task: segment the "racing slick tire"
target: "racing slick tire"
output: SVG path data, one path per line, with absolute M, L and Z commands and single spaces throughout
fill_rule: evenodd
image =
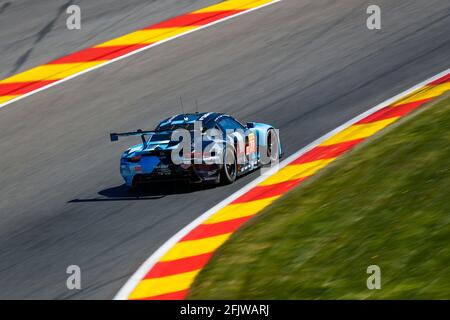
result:
M 266 143 L 267 149 L 267 158 L 270 162 L 264 165 L 269 167 L 273 164 L 278 162 L 280 158 L 279 149 L 279 140 L 278 140 L 276 131 L 273 129 L 269 129 L 267 135 L 267 139 Z
M 220 172 L 220 183 L 224 185 L 231 184 L 236 180 L 237 174 L 237 162 L 236 155 L 233 149 L 229 147 L 226 150 L 224 157 L 224 162 L 222 168 Z

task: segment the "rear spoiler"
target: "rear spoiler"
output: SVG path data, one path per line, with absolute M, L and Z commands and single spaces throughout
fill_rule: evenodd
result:
M 154 131 L 144 131 L 140 129 L 137 129 L 139 130 L 133 132 L 115 133 L 110 133 L 110 138 L 111 142 L 114 142 L 119 140 L 119 137 L 132 136 L 141 136 L 142 141 L 145 146 L 147 142 L 145 138 L 146 135 L 154 134 L 156 132 Z

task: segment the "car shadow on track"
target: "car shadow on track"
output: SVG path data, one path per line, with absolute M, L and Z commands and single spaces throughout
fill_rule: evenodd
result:
M 134 189 L 130 190 L 125 184 L 118 186 L 105 189 L 98 192 L 98 195 L 103 196 L 98 198 L 78 199 L 74 199 L 67 202 L 69 203 L 96 202 L 119 201 L 151 200 L 156 200 L 172 194 L 186 194 L 203 190 L 214 188 L 215 186 L 190 185 L 186 184 L 166 183 L 160 183 L 156 184 L 143 186 L 138 189 Z

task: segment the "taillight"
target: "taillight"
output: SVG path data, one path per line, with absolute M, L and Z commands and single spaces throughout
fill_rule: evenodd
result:
M 130 157 L 128 159 L 128 162 L 139 162 L 141 160 L 142 156 L 140 155 L 136 156 Z

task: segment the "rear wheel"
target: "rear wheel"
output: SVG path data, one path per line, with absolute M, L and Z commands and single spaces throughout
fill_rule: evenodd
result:
M 142 194 L 142 185 L 140 184 L 136 184 L 132 186 L 129 186 L 128 188 L 128 192 L 130 195 L 134 195 L 138 196 Z
M 278 162 L 279 158 L 279 148 L 277 135 L 275 130 L 273 129 L 269 129 L 267 136 L 267 142 L 266 140 L 267 150 L 267 155 L 269 162 L 270 160 L 269 166 L 274 163 Z
M 141 176 L 137 175 L 133 178 L 132 184 L 128 189 L 130 194 L 138 195 L 138 196 L 144 193 L 144 191 L 148 190 L 149 186 L 146 184 L 142 183 L 141 178 Z
M 235 152 L 230 148 L 227 148 L 224 157 L 224 163 L 222 169 L 220 173 L 220 182 L 223 184 L 229 184 L 233 183 L 236 179 L 237 173 L 237 164 Z

